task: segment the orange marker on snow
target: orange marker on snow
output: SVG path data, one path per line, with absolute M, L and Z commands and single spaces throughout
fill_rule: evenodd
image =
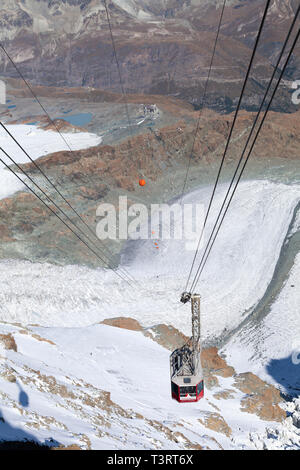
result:
M 142 187 L 144 187 L 146 185 L 146 181 L 144 179 L 140 179 L 139 181 L 139 185 Z

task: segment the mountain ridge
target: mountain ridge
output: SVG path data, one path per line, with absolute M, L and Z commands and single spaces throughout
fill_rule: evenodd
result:
M 221 1 L 193 0 L 182 2 L 171 0 L 142 0 L 115 0 L 108 3 L 124 87 L 128 93 L 140 93 L 170 95 L 176 96 L 198 107 L 202 105 L 202 97 L 221 9 Z M 42 0 L 9 1 L 3 0 L 0 12 L 0 38 L 26 78 L 36 84 L 52 86 L 91 86 L 115 92 L 120 92 L 120 83 L 110 38 L 104 3 L 92 0 L 66 0 L 62 2 Z M 225 12 L 220 38 L 208 92 L 207 105 L 220 112 L 231 112 L 239 95 L 243 78 L 250 58 L 264 4 L 263 0 L 243 1 L 234 0 L 229 2 Z M 270 10 L 243 107 L 250 110 L 257 107 L 266 81 L 270 75 L 298 3 L 293 0 L 279 1 L 275 0 Z M 282 100 L 272 109 L 290 112 L 295 111 L 287 85 L 281 87 Z M 298 47 L 289 67 L 286 78 L 291 81 L 298 78 L 300 67 L 300 56 Z M 17 73 L 3 52 L 0 56 L 0 74 L 6 77 L 18 77 Z

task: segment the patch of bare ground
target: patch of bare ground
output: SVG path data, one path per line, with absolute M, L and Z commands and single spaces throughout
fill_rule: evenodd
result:
M 232 389 L 225 390 L 221 391 L 214 394 L 214 398 L 218 400 L 224 400 L 233 399 L 236 392 Z
M 235 370 L 231 367 L 227 365 L 226 361 L 219 356 L 217 348 L 213 347 L 211 348 L 205 349 L 202 351 L 201 358 L 204 376 L 205 381 L 207 389 L 211 389 L 219 385 L 219 382 L 217 376 L 225 377 L 226 378 L 231 377 L 235 374 Z
M 133 331 L 140 331 L 147 337 L 151 339 L 167 349 L 171 351 L 184 345 L 188 341 L 188 337 L 175 328 L 170 325 L 160 324 L 154 326 L 150 328 L 143 328 L 140 323 L 136 320 L 131 318 L 123 317 L 118 317 L 116 318 L 106 319 L 100 323 Z
M 206 412 L 204 413 L 203 414 L 203 419 L 199 419 L 199 422 L 206 427 L 213 431 L 224 434 L 228 437 L 231 437 L 232 433 L 231 429 L 224 419 L 219 413 L 211 412 Z
M 241 402 L 241 409 L 242 411 L 258 415 L 262 419 L 268 421 L 273 421 L 282 422 L 286 417 L 286 413 L 279 405 L 282 401 L 280 391 L 273 386 L 268 384 L 252 373 L 244 373 L 236 376 L 234 385 L 245 395 Z
M 188 337 L 186 336 L 177 329 L 170 325 L 159 324 L 150 328 L 144 329 L 143 333 L 145 336 L 150 338 L 168 350 L 173 351 L 187 343 Z
M 213 348 L 203 349 L 201 358 L 203 367 L 209 371 L 215 374 L 226 378 L 231 377 L 235 374 L 234 368 L 227 365 L 226 361 L 218 354 L 218 349 L 215 347 L 211 347 Z
M 207 399 L 208 404 L 218 412 L 219 412 L 221 411 L 219 407 L 211 401 Z
M 50 340 L 46 339 L 35 333 L 32 333 L 27 330 L 22 329 L 24 330 L 19 331 L 19 333 L 25 335 L 29 335 L 33 338 L 40 342 L 44 342 L 49 344 L 55 346 L 55 343 Z
M 4 370 L 0 374 L 1 377 L 5 380 L 11 383 L 16 383 L 16 378 L 14 374 L 15 371 L 9 367 L 7 365 Z
M 130 318 L 122 317 L 118 317 L 116 318 L 106 319 L 101 322 L 101 324 L 103 324 L 115 327 L 129 330 L 134 331 L 141 331 L 142 327 L 138 321 L 134 319 Z
M 6 350 L 12 350 L 16 352 L 17 352 L 17 345 L 14 338 L 11 334 L 7 334 L 7 335 L 0 334 L 0 342 Z

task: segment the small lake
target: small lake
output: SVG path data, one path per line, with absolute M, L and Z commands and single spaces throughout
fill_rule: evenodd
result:
M 92 113 L 78 113 L 80 114 L 76 114 L 67 116 L 66 115 L 62 117 L 63 116 L 56 118 L 59 119 L 63 119 L 68 122 L 72 125 L 80 127 L 83 127 L 87 125 L 91 122 L 93 116 Z

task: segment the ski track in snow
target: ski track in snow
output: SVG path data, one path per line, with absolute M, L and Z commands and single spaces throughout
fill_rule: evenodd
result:
M 35 160 L 50 153 L 67 150 L 69 149 L 59 134 L 54 131 L 45 131 L 33 125 L 6 125 L 9 132 L 14 136 L 27 152 L 33 160 Z M 102 142 L 102 138 L 94 134 L 81 132 L 83 133 L 64 133 L 62 134 L 72 150 L 78 150 L 98 145 Z M 17 191 L 23 190 L 26 187 L 12 174 L 8 170 L 4 169 L 4 165 L 0 162 L 0 199 L 10 196 Z M 29 159 L 5 131 L 2 127 L 0 130 L 0 147 L 4 149 L 17 163 L 28 163 Z M 10 165 L 13 163 L 0 151 L 0 158 Z M 24 175 L 18 175 L 23 179 Z

